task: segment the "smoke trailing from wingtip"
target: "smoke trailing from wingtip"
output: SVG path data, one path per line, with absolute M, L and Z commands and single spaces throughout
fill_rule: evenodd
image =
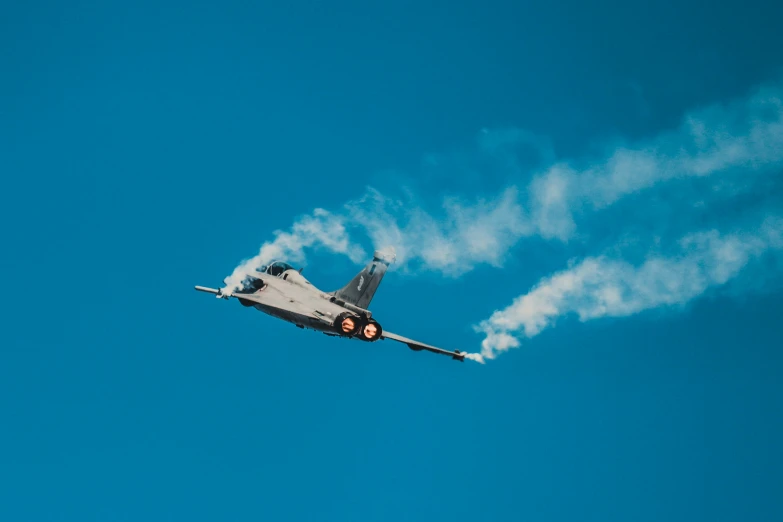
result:
M 287 260 L 293 262 L 303 262 L 305 258 L 305 250 L 313 248 L 321 248 L 331 252 L 345 255 L 355 262 L 360 262 L 365 256 L 363 249 L 352 242 L 346 229 L 344 217 L 327 211 L 317 207 L 312 214 L 300 217 L 292 226 L 289 231 L 275 231 L 273 239 L 262 244 L 257 254 L 239 264 L 228 277 L 224 278 L 224 290 L 233 291 L 240 288 L 243 280 L 262 266 L 276 260 Z
M 608 209 L 625 197 L 646 206 L 633 208 L 635 218 L 665 208 L 664 219 L 680 225 L 665 235 L 688 237 L 693 225 L 683 224 L 696 207 L 701 209 L 700 220 L 707 214 L 702 210 L 748 194 L 749 187 L 780 188 L 769 173 L 778 173 L 783 160 L 783 90 L 778 83 L 758 88 L 750 96 L 687 114 L 679 128 L 633 145 L 614 147 L 603 156 L 589 161 L 553 161 L 549 167 L 524 174 L 511 160 L 508 173 L 513 183 L 494 195 L 472 198 L 445 197 L 437 208 L 426 209 L 410 194 L 401 200 L 369 187 L 363 195 L 330 212 L 320 208 L 297 219 L 288 231 L 274 231 L 274 237 L 262 245 L 256 255 L 244 261 L 223 281 L 228 291 L 236 289 L 247 275 L 275 259 L 303 262 L 309 249 L 339 253 L 360 264 L 368 257 L 361 244 L 395 247 L 398 265 L 404 271 L 425 270 L 456 278 L 483 264 L 501 268 L 511 248 L 522 239 L 532 237 L 567 245 L 575 240 L 584 243 L 597 216 Z M 634 276 L 635 270 L 650 275 L 658 265 L 689 269 L 703 280 L 712 281 L 686 293 L 690 300 L 719 283 L 699 263 L 708 263 L 707 252 L 682 251 L 679 257 L 695 261 L 689 265 L 653 255 L 640 267 L 608 255 L 583 255 L 582 261 L 541 280 L 535 288 L 477 325 L 476 331 L 484 335 L 481 353 L 466 354 L 465 358 L 481 363 L 520 345 L 519 336 L 532 337 L 561 315 L 575 311 L 585 320 L 578 306 L 564 297 L 578 295 L 577 301 L 600 301 L 609 315 L 623 315 L 610 310 L 629 291 L 650 298 L 643 279 Z M 623 217 L 612 226 L 611 236 L 599 239 L 611 242 L 631 230 L 642 249 L 651 238 L 633 229 L 634 222 Z M 668 198 L 629 197 L 665 184 L 677 184 L 677 203 Z M 514 135 L 504 134 L 503 161 L 508 161 Z M 619 279 L 595 281 L 590 277 L 591 270 L 599 275 L 615 275 Z M 480 154 L 497 154 L 496 147 L 480 147 Z M 630 307 L 626 315 L 657 305 Z M 757 250 L 750 248 L 741 255 L 754 259 Z M 656 288 L 673 282 L 652 279 Z M 510 317 L 521 317 L 522 333 Z M 484 131 L 481 142 L 495 139 Z M 524 317 L 532 321 L 543 326 L 530 327 Z M 581 294 L 570 286 L 582 284 Z M 721 256 L 733 252 L 727 245 Z M 663 302 L 677 301 L 670 294 Z M 768 248 L 777 248 L 770 238 Z
M 500 266 L 503 257 L 520 236 L 529 232 L 523 221 L 516 188 L 508 188 L 497 199 L 490 201 L 479 198 L 473 201 L 463 201 L 452 198 L 444 201 L 440 213 L 430 213 L 409 201 L 402 201 L 386 196 L 374 188 L 368 187 L 364 194 L 332 212 L 318 207 L 310 214 L 299 217 L 288 231 L 275 230 L 273 239 L 262 244 L 256 255 L 241 262 L 224 281 L 225 289 L 231 291 L 239 287 L 246 276 L 274 260 L 286 260 L 290 262 L 305 262 L 308 250 L 319 250 L 344 255 L 357 264 L 366 262 L 367 253 L 358 243 L 371 243 L 374 249 L 394 249 L 396 258 L 395 265 L 407 269 L 412 265 L 453 277 L 460 275 L 472 269 L 476 264 L 483 263 Z
M 736 230 L 727 234 L 712 230 L 687 235 L 678 241 L 678 249 L 669 255 L 651 254 L 640 264 L 633 264 L 623 260 L 606 256 L 588 257 L 564 270 L 542 279 L 528 292 L 516 298 L 508 307 L 494 312 L 491 317 L 475 326 L 476 331 L 484 334 L 481 355 L 486 359 L 494 359 L 499 354 L 520 346 L 520 338 L 533 338 L 564 316 L 575 314 L 581 322 L 607 317 L 624 317 L 655 308 L 682 306 L 711 289 L 723 285 L 736 278 L 749 264 L 767 254 L 778 255 L 783 248 L 783 219 L 770 215 L 755 229 Z M 762 270 L 756 275 L 762 278 L 769 276 L 768 270 Z
M 485 360 L 483 356 L 479 353 L 465 353 L 464 355 L 466 359 L 471 360 L 477 362 L 481 364 L 485 364 Z

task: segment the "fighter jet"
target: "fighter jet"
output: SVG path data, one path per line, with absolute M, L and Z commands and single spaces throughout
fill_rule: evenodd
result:
M 386 271 L 396 257 L 393 250 L 374 252 L 373 260 L 342 289 L 332 292 L 323 292 L 315 287 L 292 266 L 282 261 L 276 261 L 264 266 L 245 278 L 239 290 L 216 289 L 195 285 L 197 291 L 213 294 L 218 298 L 226 299 L 235 298 L 245 307 L 252 307 L 262 312 L 294 324 L 298 327 L 320 331 L 328 335 L 355 339 L 365 342 L 373 342 L 383 339 L 389 339 L 406 344 L 411 349 L 417 351 L 423 350 L 449 356 L 454 360 L 464 361 L 465 352 L 450 351 L 419 342 L 384 330 L 368 308 Z

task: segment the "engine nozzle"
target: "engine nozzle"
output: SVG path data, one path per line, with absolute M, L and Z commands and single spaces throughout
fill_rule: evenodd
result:
M 350 317 L 347 317 L 342 320 L 341 325 L 341 329 L 344 333 L 349 334 L 355 330 L 356 326 L 354 319 Z
M 339 315 L 333 324 L 333 328 L 341 335 L 352 337 L 358 333 L 362 325 L 361 326 L 360 318 L 348 312 Z
M 363 327 L 359 336 L 362 340 L 366 341 L 371 342 L 378 340 L 381 336 L 382 332 L 382 327 L 376 320 L 370 319 Z

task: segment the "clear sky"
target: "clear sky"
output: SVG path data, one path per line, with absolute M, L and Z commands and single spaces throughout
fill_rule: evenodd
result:
M 783 207 L 779 94 L 783 69 L 783 3 L 770 1 L 678 2 L 402 2 L 32 2 L 6 2 L 0 14 L 0 212 L 4 298 L 0 305 L 0 521 L 334 520 L 339 521 L 783 521 L 783 342 L 780 223 Z M 460 363 L 385 341 L 370 345 L 325 337 L 192 290 L 194 284 L 217 286 L 241 262 L 319 208 L 327 209 L 350 234 L 350 243 L 369 253 L 383 235 L 362 225 L 400 222 L 401 262 L 387 275 L 371 307 L 386 329 L 447 348 L 485 353 L 492 360 Z M 360 266 L 320 239 L 293 251 L 311 282 L 326 291 L 343 286 Z M 385 199 L 360 220 L 351 208 L 367 204 L 368 185 Z M 386 199 L 403 202 L 385 215 Z

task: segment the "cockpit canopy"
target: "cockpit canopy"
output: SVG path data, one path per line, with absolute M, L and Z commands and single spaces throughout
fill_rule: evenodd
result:
M 257 271 L 265 273 L 275 277 L 281 276 L 285 271 L 295 269 L 292 266 L 284 262 L 276 261 L 267 266 L 260 267 Z
M 241 289 L 237 290 L 236 293 L 252 294 L 266 286 L 262 278 L 249 274 L 248 274 L 242 282 L 241 285 Z M 293 270 L 294 268 L 289 264 L 282 262 L 273 262 L 269 265 L 260 267 L 255 271 L 258 273 L 264 273 L 274 277 L 279 277 L 288 270 Z

